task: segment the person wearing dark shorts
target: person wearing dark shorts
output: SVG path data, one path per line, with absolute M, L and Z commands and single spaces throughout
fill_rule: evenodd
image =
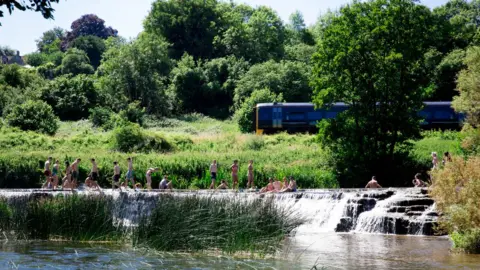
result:
M 215 189 L 215 183 L 217 175 L 217 164 L 216 160 L 213 160 L 212 164 L 210 166 L 211 182 L 210 189 Z
M 114 170 L 113 181 L 112 188 L 119 187 L 120 185 L 119 180 L 120 182 L 120 168 L 117 161 L 115 161 L 113 162 L 114 166 Z

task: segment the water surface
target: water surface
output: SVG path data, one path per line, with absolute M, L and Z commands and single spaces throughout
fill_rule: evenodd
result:
M 100 244 L 86 244 L 59 242 L 5 242 L 0 244 L 0 269 L 310 269 L 314 266 L 326 269 L 480 269 L 480 255 L 453 254 L 449 250 L 451 244 L 447 237 L 404 236 L 367 234 L 339 234 L 331 233 L 305 234 L 301 233 L 287 240 L 283 251 L 279 252 L 278 258 L 257 259 L 234 257 L 220 255 L 216 256 L 203 254 L 195 255 L 172 253 L 165 253 L 136 249 L 127 246 Z

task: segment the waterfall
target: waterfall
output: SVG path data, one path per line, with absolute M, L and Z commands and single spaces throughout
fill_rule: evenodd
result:
M 341 232 L 424 235 L 431 235 L 438 218 L 433 200 L 429 198 L 425 189 L 413 188 L 406 189 L 381 189 L 375 190 L 353 189 L 321 190 L 301 190 L 295 193 L 269 194 L 260 194 L 249 192 L 213 191 L 206 190 L 198 191 L 192 191 L 166 192 L 174 196 L 210 196 L 214 198 L 233 198 L 243 200 L 250 200 L 256 198 L 274 198 L 278 206 L 296 211 L 306 222 L 296 229 L 294 233 L 304 235 L 327 232 Z M 136 226 L 142 217 L 149 214 L 161 200 L 163 192 L 159 192 L 104 190 L 101 194 L 112 200 L 115 223 L 124 226 Z M 0 190 L 0 200 L 6 201 L 9 205 L 20 208 L 25 206 L 29 200 L 54 196 L 58 194 L 71 195 L 72 191 L 18 190 Z M 99 194 L 99 191 L 75 191 L 76 194 L 85 195 Z

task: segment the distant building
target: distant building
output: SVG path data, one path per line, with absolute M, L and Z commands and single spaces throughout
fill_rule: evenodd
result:
M 17 53 L 15 56 L 6 56 L 3 51 L 0 51 L 1 59 L 1 63 L 4 64 L 17 64 L 24 67 L 25 63 L 22 56 L 20 56 L 20 52 L 18 50 Z

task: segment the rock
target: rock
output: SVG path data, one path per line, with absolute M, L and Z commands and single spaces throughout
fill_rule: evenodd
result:
M 420 216 L 424 213 L 421 211 L 408 211 L 404 214 L 407 216 Z
M 394 213 L 405 213 L 406 211 L 406 207 L 402 206 L 394 206 L 390 207 L 387 211 L 387 212 Z
M 440 215 L 436 212 L 429 212 L 425 215 L 433 217 L 437 217 Z
M 417 205 L 413 206 L 407 207 L 407 211 L 422 211 L 422 212 L 426 210 L 429 207 L 425 205 Z
M 428 198 L 420 198 L 418 199 L 412 199 L 408 200 L 400 201 L 397 202 L 396 205 L 401 206 L 412 206 L 421 205 L 425 205 L 429 206 L 433 204 L 434 202 L 432 199 Z
M 351 230 L 352 224 L 352 219 L 349 217 L 342 217 L 340 220 L 339 224 L 337 224 L 337 226 L 335 230 L 335 232 L 348 232 Z

